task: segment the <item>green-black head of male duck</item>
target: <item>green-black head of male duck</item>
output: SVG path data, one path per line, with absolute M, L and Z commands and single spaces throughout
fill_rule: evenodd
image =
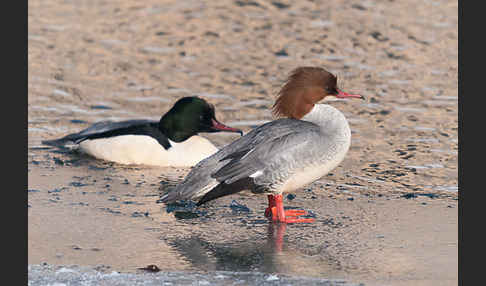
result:
M 239 129 L 230 127 L 218 121 L 215 116 L 215 110 L 213 105 L 198 97 L 185 97 L 178 100 L 170 110 L 161 117 L 160 121 L 146 120 L 142 119 L 121 121 L 120 122 L 104 121 L 96 123 L 80 132 L 71 134 L 59 139 L 42 141 L 43 144 L 59 147 L 73 147 L 96 158 L 123 164 L 141 164 L 163 166 L 173 166 L 182 167 L 193 166 L 201 160 L 215 153 L 218 149 L 210 141 L 197 135 L 201 133 L 226 132 L 244 133 Z
M 215 132 L 235 132 L 243 135 L 242 131 L 238 129 L 226 126 L 218 121 L 215 116 L 215 109 L 213 105 L 198 97 L 185 97 L 178 100 L 174 105 L 161 119 L 159 125 L 160 131 L 167 135 L 173 142 L 181 142 L 186 140 L 190 137 L 202 132 L 210 133 Z

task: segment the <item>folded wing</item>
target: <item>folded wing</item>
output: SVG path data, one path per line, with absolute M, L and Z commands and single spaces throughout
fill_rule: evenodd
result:
M 117 122 L 107 121 L 98 122 L 87 128 L 77 133 L 70 134 L 59 139 L 49 140 L 42 141 L 42 144 L 53 146 L 61 148 L 70 144 L 78 144 L 85 140 L 94 139 L 105 138 L 124 135 L 144 135 L 153 137 L 166 149 L 170 148 L 170 144 L 167 137 L 158 130 L 158 121 L 146 120 L 140 119 L 142 120 L 130 120 Z
M 215 198 L 241 191 L 246 188 L 255 191 L 263 191 L 278 181 L 283 180 L 298 166 L 305 163 L 313 149 L 310 144 L 322 135 L 319 127 L 311 122 L 285 118 L 273 121 L 260 126 L 223 148 L 218 152 L 197 164 L 186 177 L 184 181 L 162 198 L 166 203 L 181 199 L 194 199 L 203 197 L 200 202 L 205 202 Z

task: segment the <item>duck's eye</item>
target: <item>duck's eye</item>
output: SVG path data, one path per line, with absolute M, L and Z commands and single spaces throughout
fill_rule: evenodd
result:
M 327 89 L 325 89 L 328 94 L 335 94 L 336 92 L 335 88 L 327 87 L 325 88 Z

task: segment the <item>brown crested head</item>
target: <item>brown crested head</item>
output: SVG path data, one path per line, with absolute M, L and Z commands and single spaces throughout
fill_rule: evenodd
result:
M 328 96 L 364 98 L 359 95 L 348 94 L 343 92 L 337 88 L 337 77 L 321 67 L 300 67 L 295 69 L 291 72 L 284 85 L 278 93 L 278 97 L 272 108 L 272 113 L 278 117 L 284 117 L 300 119 L 312 110 L 315 104 Z

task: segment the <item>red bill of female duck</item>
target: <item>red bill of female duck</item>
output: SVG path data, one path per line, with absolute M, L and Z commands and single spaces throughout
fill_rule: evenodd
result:
M 161 117 L 160 121 L 144 120 L 145 119 L 123 121 L 119 122 L 105 121 L 99 122 L 77 133 L 70 134 L 60 139 L 42 141 L 43 144 L 61 148 L 68 147 L 75 149 L 99 159 L 125 164 L 139 164 L 161 166 L 186 167 L 192 167 L 200 161 L 217 152 L 218 148 L 205 138 L 196 134 L 203 132 L 235 132 L 243 135 L 241 130 L 224 125 L 216 119 L 214 106 L 199 97 L 185 97 L 178 100 L 170 110 Z
M 312 222 L 313 218 L 298 218 L 308 212 L 301 210 L 284 210 L 282 196 L 283 192 L 292 192 L 309 184 L 325 175 L 337 166 L 344 159 L 351 142 L 351 132 L 345 116 L 338 110 L 330 105 L 317 103 L 329 95 L 339 98 L 365 98 L 360 95 L 347 93 L 337 88 L 337 78 L 325 69 L 317 67 L 301 67 L 292 71 L 279 93 L 272 111 L 279 119 L 263 124 L 219 150 L 218 152 L 198 163 L 189 173 L 183 181 L 161 198 L 166 203 L 184 199 L 198 200 L 197 206 L 214 199 L 249 189 L 254 193 L 268 195 L 268 207 L 264 213 L 271 221 L 283 223 Z

